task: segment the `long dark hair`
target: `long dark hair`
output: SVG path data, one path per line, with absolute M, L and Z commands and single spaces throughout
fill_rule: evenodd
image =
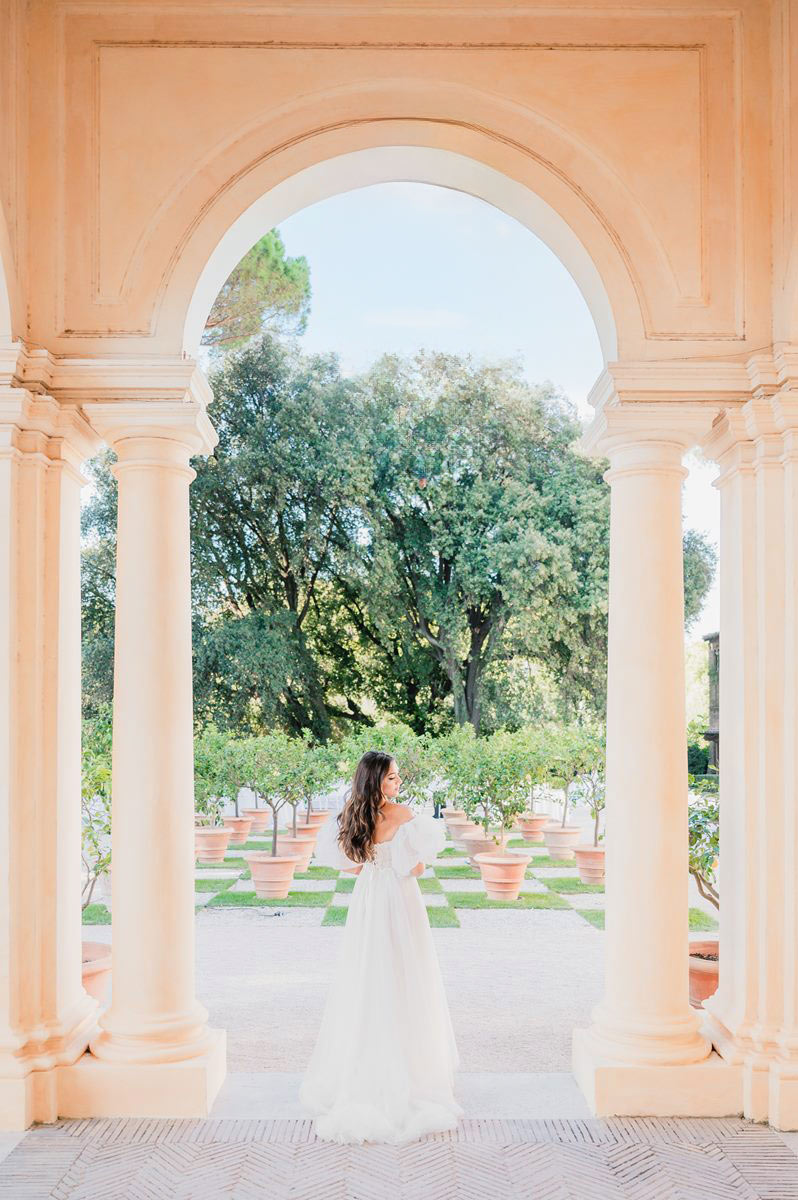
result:
M 350 791 L 339 819 L 339 843 L 345 855 L 354 862 L 362 863 L 373 859 L 373 841 L 380 805 L 383 799 L 381 787 L 382 781 L 394 760 L 390 754 L 372 749 L 362 756 L 357 766 Z

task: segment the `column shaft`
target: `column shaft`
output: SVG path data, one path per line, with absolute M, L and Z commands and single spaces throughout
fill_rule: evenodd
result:
M 611 468 L 607 476 L 612 485 L 607 735 L 607 835 L 606 980 L 604 1001 L 597 1010 L 591 1036 L 611 1057 L 637 1063 L 687 1063 L 705 1058 L 709 1045 L 697 1034 L 698 1022 L 687 1001 L 687 795 L 685 733 L 682 534 L 681 525 L 682 442 L 658 440 L 621 443 L 610 449 Z
M 196 1001 L 194 989 L 193 808 L 193 742 L 189 522 L 190 444 L 167 437 L 126 437 L 117 441 L 118 519 L 112 817 L 113 1002 L 101 1023 L 103 1033 L 92 1042 L 92 1052 L 101 1059 L 126 1062 L 170 1062 L 204 1053 L 208 1047 L 207 1013 Z
M 55 1116 L 55 1068 L 73 1062 L 84 1050 L 95 1023 L 97 1005 L 81 986 L 80 772 L 80 559 L 79 494 L 82 480 L 77 468 L 83 454 L 94 444 L 89 428 L 74 413 L 64 414 L 53 400 L 12 387 L 0 390 L 0 543 L 0 837 L 0 1128 L 18 1128 Z

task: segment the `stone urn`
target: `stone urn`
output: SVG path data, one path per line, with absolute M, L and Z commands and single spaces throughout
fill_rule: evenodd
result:
M 309 815 L 305 812 L 299 812 L 297 815 L 297 828 L 299 833 L 300 827 L 311 827 L 317 830 L 332 816 L 331 810 L 323 811 L 318 811 L 312 810 Z
M 296 855 L 287 855 L 283 854 L 273 855 L 267 851 L 249 851 L 244 857 L 249 866 L 256 895 L 260 898 L 284 899 L 288 896 L 293 877 L 300 860 Z
M 195 849 L 195 859 L 202 863 L 218 864 L 223 862 L 228 848 L 231 836 L 231 831 L 223 827 L 195 827 L 194 831 Z
M 485 835 L 484 830 L 481 826 L 477 831 L 464 834 L 462 840 L 471 865 L 478 868 L 475 856 L 480 853 L 495 854 L 506 847 L 509 835 L 505 834 L 500 845 L 493 837 Z
M 548 850 L 551 857 L 563 860 L 573 860 L 575 856 L 574 850 L 583 834 L 580 826 L 568 824 L 564 826 L 559 822 L 550 822 L 543 827 L 543 837 Z
M 252 808 L 241 808 L 241 816 L 249 819 L 251 823 L 251 833 L 256 834 L 262 834 L 268 832 L 272 819 L 272 815 L 270 809 Z
M 446 808 L 441 812 L 448 829 L 452 823 L 455 823 L 467 820 L 467 815 L 464 810 L 461 810 L 453 808 Z
M 527 867 L 531 861 L 532 855 L 505 850 L 501 852 L 479 853 L 475 854 L 475 862 L 480 871 L 487 896 L 491 899 L 507 901 L 517 900 Z
M 277 849 L 278 855 L 289 856 L 296 856 L 298 860 L 296 869 L 304 873 L 308 870 L 315 845 L 316 837 L 303 836 L 298 833 L 298 837 L 294 837 L 290 834 L 278 834 L 277 841 Z
M 696 1008 L 703 1008 L 703 1002 L 717 990 L 719 971 L 719 942 L 716 938 L 697 941 L 690 941 L 689 946 L 689 994 L 690 1004 Z
M 524 839 L 531 842 L 541 844 L 544 842 L 543 829 L 546 824 L 550 822 L 549 816 L 545 814 L 531 813 L 527 812 L 520 815 L 518 819 L 518 823 L 522 832 Z
M 604 882 L 605 874 L 605 846 L 582 845 L 575 847 L 574 852 L 581 882 L 585 884 L 600 884 Z
M 478 834 L 483 832 L 482 827 L 476 822 L 469 820 L 465 820 L 452 825 L 449 828 L 450 835 L 455 846 L 459 851 L 466 852 L 468 849 L 468 844 L 464 840 L 467 835 L 472 834 Z
M 88 941 L 82 941 L 82 983 L 85 990 L 103 1006 L 107 1003 L 108 988 L 111 980 L 112 964 L 112 953 L 110 944 Z
M 247 817 L 223 816 L 224 827 L 230 830 L 231 834 L 231 842 L 236 845 L 240 845 L 246 842 L 251 830 L 251 820 Z

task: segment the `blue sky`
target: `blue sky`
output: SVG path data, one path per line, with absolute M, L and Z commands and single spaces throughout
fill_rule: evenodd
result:
M 550 380 L 564 389 L 584 419 L 591 411 L 585 399 L 603 364 L 591 315 L 574 281 L 553 253 L 529 230 L 487 203 L 454 190 L 413 183 L 379 184 L 334 197 L 298 212 L 279 226 L 289 254 L 308 257 L 313 290 L 311 317 L 302 342 L 308 351 L 337 351 L 345 373 L 360 372 L 385 350 L 410 354 L 421 348 L 441 350 L 488 359 L 518 357 L 530 382 Z M 686 523 L 718 541 L 718 496 L 711 484 L 716 468 L 691 460 L 684 502 Z M 714 588 L 691 638 L 718 628 L 718 595 Z

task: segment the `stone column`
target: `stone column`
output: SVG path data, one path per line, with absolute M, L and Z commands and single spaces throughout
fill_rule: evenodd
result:
M 688 1003 L 687 802 L 681 496 L 684 452 L 708 426 L 714 412 L 695 405 L 634 405 L 605 408 L 585 442 L 610 459 L 611 506 L 607 732 L 606 881 L 606 974 L 604 999 L 594 1013 L 591 1029 L 574 1031 L 574 1071 L 597 1113 L 703 1113 L 713 1110 L 706 1088 L 697 1083 L 695 1066 L 707 1058 L 711 1045 L 699 1032 L 699 1019 Z
M 208 1054 L 214 1042 L 194 989 L 193 733 L 190 587 L 189 485 L 195 474 L 188 462 L 192 455 L 212 449 L 216 437 L 203 409 L 195 404 L 147 401 L 91 405 L 91 421 L 117 452 L 118 507 L 113 758 L 112 834 L 113 994 L 111 1007 L 100 1020 L 101 1031 L 91 1042 L 92 1055 L 105 1062 L 129 1065 L 176 1063 Z
M 721 466 L 721 624 L 724 656 L 721 677 L 721 791 L 720 886 L 721 904 L 720 981 L 717 993 L 706 1002 L 709 1034 L 724 1060 L 742 1069 L 742 1106 L 745 1116 L 786 1129 L 798 1129 L 798 771 L 796 729 L 798 700 L 798 396 L 788 388 L 780 391 L 778 363 L 757 363 L 755 396 L 741 408 L 723 416 L 704 445 Z
M 751 1035 L 757 1012 L 758 899 L 760 822 L 758 796 L 760 687 L 757 622 L 758 591 L 756 450 L 742 410 L 730 410 L 717 422 L 703 446 L 704 453 L 721 466 L 716 485 L 720 493 L 720 622 L 723 657 L 720 679 L 720 727 L 723 732 L 720 750 L 720 832 L 719 891 L 721 898 L 719 988 L 704 1004 L 713 1041 L 727 1062 L 739 1065 L 753 1048 Z
M 772 908 L 764 932 L 772 949 L 770 958 L 779 957 L 778 981 L 781 986 L 780 1007 L 780 1023 L 775 1035 L 775 1053 L 770 1054 L 767 1103 L 768 1120 L 777 1129 L 798 1131 L 798 361 L 793 360 L 788 386 L 774 396 L 771 404 L 775 424 L 783 436 L 783 490 L 784 606 L 782 747 L 780 763 L 783 784 L 781 805 L 776 806 L 776 815 L 781 817 L 781 827 L 771 839 L 764 868 L 771 874 L 770 854 L 777 859 L 775 874 L 782 893 L 770 893 Z M 781 709 L 777 695 L 768 707 Z M 764 1028 L 765 1039 L 773 1036 L 770 1029 Z
M 16 345 L 3 351 L 0 360 L 0 579 L 0 947 L 0 1129 L 23 1129 L 33 1121 L 53 1120 L 57 1113 L 57 1069 L 80 1058 L 95 1026 L 97 1006 L 81 985 L 80 542 L 80 463 L 100 444 L 76 409 L 60 406 L 49 394 L 23 386 L 26 350 Z

